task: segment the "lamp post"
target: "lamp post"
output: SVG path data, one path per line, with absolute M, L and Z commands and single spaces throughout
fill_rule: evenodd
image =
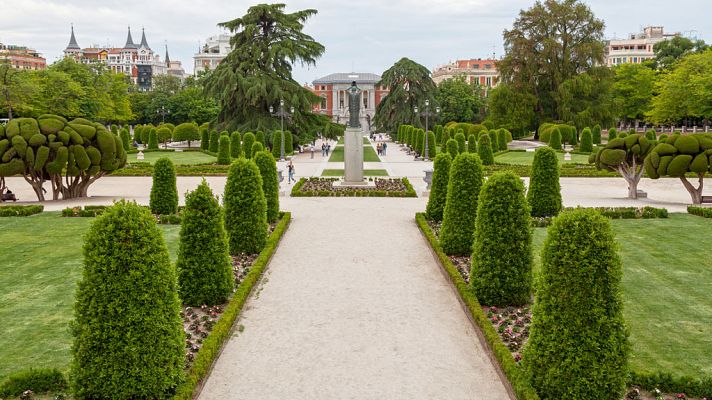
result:
M 290 107 L 290 112 L 286 112 L 284 109 L 284 100 L 280 99 L 279 107 L 279 111 L 275 113 L 272 106 L 269 107 L 270 114 L 273 116 L 277 116 L 281 118 L 281 142 L 280 161 L 285 161 L 285 145 L 284 122 L 284 117 L 290 117 L 295 112 L 294 107 Z
M 162 124 L 166 123 L 165 122 L 165 116 L 166 114 L 170 114 L 170 110 L 166 110 L 165 107 L 166 106 L 161 106 L 161 108 L 157 110 L 157 114 L 161 114 L 162 116 Z
M 425 131 L 425 138 L 423 160 L 428 161 L 429 150 L 428 131 L 429 121 L 429 117 L 435 117 L 439 114 L 441 110 L 439 106 L 437 107 L 435 112 L 431 112 L 429 106 L 430 108 L 430 103 L 427 98 L 425 101 L 425 111 L 419 114 L 418 106 L 414 107 L 415 114 L 421 116 L 425 116 L 426 120 Z

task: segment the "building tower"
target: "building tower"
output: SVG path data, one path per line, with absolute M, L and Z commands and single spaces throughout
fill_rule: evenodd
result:
M 130 29 L 130 25 L 128 28 L 128 34 L 125 46 L 124 45 L 124 49 L 137 49 L 138 47 L 133 41 Z
M 65 49 L 64 52 L 65 57 L 70 57 L 76 59 L 80 57 L 81 49 L 77 43 L 73 29 L 73 24 L 71 24 L 71 35 L 69 43 Z

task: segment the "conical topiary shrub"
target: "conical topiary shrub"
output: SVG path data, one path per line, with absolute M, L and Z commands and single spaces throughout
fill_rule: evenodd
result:
M 446 150 L 453 160 L 459 153 L 457 143 L 454 139 L 449 139 L 446 144 Z
M 200 146 L 201 150 L 208 150 L 209 148 L 209 132 L 207 128 L 201 127 L 201 142 Z
M 444 210 L 442 227 L 439 240 L 444 252 L 449 255 L 467 255 L 471 253 L 477 211 L 478 197 L 484 178 L 481 161 L 477 155 L 469 153 L 462 153 L 457 156 L 452 163 L 450 170 L 450 177 L 448 185 L 446 204 Z
M 254 159 L 254 155 L 258 153 L 259 152 L 264 151 L 264 147 L 262 144 L 262 143 L 256 141 L 252 144 L 252 148 L 251 153 Z
M 279 214 L 279 186 L 276 162 L 271 153 L 264 151 L 258 151 L 253 153 L 253 158 L 260 172 L 263 184 L 262 188 L 265 196 L 267 208 L 267 222 L 270 223 L 277 221 Z M 253 147 L 262 146 L 260 142 L 254 142 Z
M 157 150 L 158 148 L 158 138 L 157 133 L 155 128 L 151 128 L 149 132 L 148 145 L 147 149 L 152 150 Z
M 529 339 L 522 356 L 523 366 L 541 399 L 608 399 L 615 400 L 623 398 L 629 371 L 627 364 L 629 345 L 623 316 L 620 284 L 622 270 L 609 220 L 593 210 L 576 210 L 563 213 L 552 221 L 545 240 Z
M 254 142 L 255 144 L 255 137 L 253 133 L 252 132 L 248 132 L 244 134 L 243 141 L 243 149 L 245 157 L 245 158 L 250 159 L 252 158 L 252 147 Z
M 497 132 L 498 141 L 497 139 L 498 147 L 498 151 L 505 151 L 508 149 L 507 142 L 507 137 L 506 133 L 504 129 L 499 129 Z
M 294 137 L 290 131 L 286 131 L 285 134 L 285 155 L 289 155 L 293 154 L 294 146 L 294 140 L 293 142 Z
M 218 130 L 213 130 L 210 132 L 209 141 L 209 146 L 208 150 L 212 153 L 217 153 L 219 148 L 219 142 L 220 134 L 216 131 Z
M 231 160 L 230 150 L 230 140 L 229 136 L 225 135 L 221 135 L 219 141 L 219 145 L 217 159 L 217 164 L 222 165 L 226 165 L 230 164 Z
M 476 154 L 477 152 L 477 144 L 476 135 L 471 133 L 468 137 L 467 146 L 467 151 L 470 153 Z
M 526 200 L 522 180 L 515 173 L 507 171 L 493 174 L 483 185 L 478 198 L 478 206 L 472 256 L 472 266 L 470 281 L 476 295 L 481 304 L 497 306 L 518 305 L 528 304 L 531 300 L 532 277 L 531 220 L 529 206 Z
M 494 161 L 493 150 L 489 133 L 481 134 L 478 144 L 478 154 L 481 161 L 483 165 L 493 165 Z
M 268 226 L 266 212 L 267 205 L 262 187 L 263 183 L 259 170 L 254 161 L 243 158 L 239 158 L 230 166 L 224 193 L 225 220 L 229 241 L 230 254 L 235 255 L 242 253 L 253 254 L 259 253 L 263 248 L 266 242 Z
M 451 156 L 447 153 L 439 153 L 434 160 L 434 169 L 432 179 L 432 183 L 428 201 L 426 208 L 426 215 L 428 219 L 435 221 L 442 221 L 444 210 L 447 198 L 447 190 L 449 179 L 450 168 L 452 161 Z
M 592 132 L 593 144 L 601 144 L 601 126 L 597 124 L 593 126 Z
M 183 303 L 194 306 L 222 304 L 227 300 L 234 288 L 234 279 L 231 260 L 229 256 L 227 236 L 225 229 L 223 211 L 204 178 L 202 182 L 194 191 L 186 195 L 186 204 L 182 217 L 180 236 L 180 244 L 176 266 L 179 282 L 179 294 Z
M 233 158 L 238 158 L 242 156 L 241 136 L 239 132 L 236 131 L 231 134 L 230 139 L 230 156 Z
M 433 161 L 437 154 L 437 149 L 436 140 L 434 132 L 430 131 L 429 131 L 427 135 L 428 139 L 428 158 Z
M 120 136 L 124 150 L 128 150 L 127 151 L 131 149 L 130 138 L 130 134 L 128 130 L 128 128 L 123 128 L 120 132 Z
M 593 150 L 593 138 L 591 130 L 588 127 L 583 129 L 581 136 L 581 141 L 579 149 L 582 152 L 592 152 Z
M 173 214 L 177 213 L 178 201 L 178 197 L 176 183 L 176 173 L 175 168 L 172 162 L 169 158 L 161 158 L 154 163 L 153 182 L 150 194 L 150 208 L 152 213 L 160 215 Z
M 559 127 L 554 127 L 552 130 L 551 137 L 549 141 L 549 147 L 550 147 L 555 150 L 561 150 L 562 148 L 562 135 L 561 131 Z
M 259 131 L 259 129 L 255 134 L 255 142 L 258 142 L 262 144 L 264 149 L 265 145 L 266 147 L 265 139 L 265 135 L 263 131 Z
M 494 153 L 498 151 L 499 147 L 498 141 L 497 130 L 489 130 L 488 133 L 490 140 L 492 151 Z
M 70 370 L 71 384 L 75 398 L 94 399 L 134 399 L 141 398 L 170 399 L 184 377 L 185 357 L 185 336 L 180 315 L 180 303 L 177 292 L 177 277 L 160 230 L 156 225 L 155 218 L 143 207 L 121 200 L 94 220 L 85 240 L 83 276 L 77 287 L 73 322 L 71 328 L 74 339 L 72 349 L 73 358 Z
M 529 188 L 527 194 L 527 199 L 531 208 L 531 215 L 535 217 L 546 217 L 558 215 L 562 207 L 559 178 L 559 170 L 557 154 L 554 150 L 548 147 L 541 147 L 536 150 L 533 162 Z
M 458 153 L 462 153 L 466 152 L 467 148 L 466 147 L 466 139 L 464 133 L 460 132 L 459 132 L 455 135 L 455 139 L 457 143 L 458 147 Z

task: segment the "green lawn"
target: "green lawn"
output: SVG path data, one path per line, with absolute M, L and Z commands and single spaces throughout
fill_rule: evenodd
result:
M 368 137 L 363 137 L 363 144 L 366 145 L 370 145 L 370 141 Z M 342 137 L 338 140 L 337 144 L 339 145 L 343 145 L 344 143 L 344 137 Z
M 370 146 L 363 146 L 364 162 L 379 162 L 381 161 L 373 147 L 369 145 Z M 333 150 L 329 159 L 328 162 L 344 162 L 344 146 L 336 146 Z
M 519 151 L 515 152 L 511 151 L 495 157 L 495 162 L 505 164 L 526 165 L 532 165 L 534 156 L 534 152 L 521 152 Z M 564 161 L 564 153 L 560 153 L 556 152 L 560 163 L 571 163 L 588 164 L 588 155 L 576 154 L 571 154 L 572 158 L 571 161 Z
M 190 151 L 186 152 L 148 152 L 144 153 L 144 160 L 137 160 L 137 154 L 128 154 L 128 162 L 148 162 L 152 164 L 160 158 L 170 158 L 175 165 L 190 165 L 210 163 L 216 163 L 216 157 L 197 151 Z
M 325 169 L 320 176 L 325 177 L 333 177 L 344 176 L 344 169 Z M 386 170 L 382 169 L 363 169 L 364 176 L 389 176 Z
M 0 240 L 2 251 L 0 270 L 0 334 L 3 344 L 0 348 L 0 380 L 13 371 L 30 368 L 55 367 L 66 370 L 70 360 L 70 348 L 72 339 L 69 330 L 76 284 L 81 277 L 83 237 L 94 218 L 62 218 L 56 211 L 28 217 L 0 218 Z M 179 225 L 160 225 L 174 262 L 178 247 Z
M 639 372 L 669 372 L 676 376 L 688 375 L 693 377 L 712 376 L 712 302 L 709 297 L 712 292 L 712 258 L 709 254 L 712 244 L 712 221 L 687 214 L 671 214 L 669 219 L 637 220 L 612 220 L 624 268 L 623 284 L 624 315 L 630 330 L 632 349 L 630 363 L 633 370 Z M 539 271 L 540 253 L 546 234 L 546 228 L 536 228 L 534 236 L 535 271 Z

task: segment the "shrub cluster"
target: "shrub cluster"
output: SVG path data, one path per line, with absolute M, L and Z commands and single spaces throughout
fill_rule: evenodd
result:
M 262 179 L 263 186 L 262 186 L 266 201 L 267 209 L 267 222 L 270 223 L 277 221 L 279 214 L 279 185 L 277 168 L 275 160 L 271 153 L 264 151 L 253 152 L 253 158 L 260 172 Z M 260 142 L 255 142 L 252 147 L 262 146 Z
M 256 254 L 260 252 L 266 243 L 268 228 L 266 210 L 267 206 L 264 194 L 262 177 L 258 168 L 254 161 L 244 158 L 238 158 L 230 167 L 224 192 L 225 222 L 228 233 L 230 254 L 237 255 L 241 253 Z
M 439 153 L 434 160 L 434 169 L 432 179 L 431 189 L 426 209 L 426 214 L 429 219 L 435 221 L 442 221 L 445 206 L 447 198 L 447 191 L 449 179 L 450 167 L 453 160 L 448 153 Z
M 450 177 L 447 192 L 447 198 L 443 216 L 443 222 L 440 237 L 441 244 L 444 252 L 449 255 L 467 255 L 471 254 L 472 245 L 474 234 L 478 203 L 478 198 L 484 179 L 484 175 L 480 159 L 477 155 L 469 153 L 461 153 L 453 160 L 450 170 Z
M 153 214 L 176 214 L 178 207 L 178 198 L 176 182 L 176 171 L 172 161 L 168 158 L 161 158 L 154 163 L 153 182 L 150 194 L 150 209 Z
M 481 161 L 483 165 L 493 165 L 494 163 L 493 149 L 490 138 L 491 139 L 489 134 L 485 133 L 480 136 L 478 144 L 478 154 Z
M 62 217 L 95 217 L 101 215 L 109 206 L 94 206 L 86 205 L 88 206 L 80 207 L 82 206 L 70 208 L 69 207 L 62 210 Z
M 706 218 L 712 218 L 712 209 L 703 207 L 693 206 L 688 206 L 686 211 L 690 214 L 703 217 Z
M 561 209 L 562 205 L 559 178 L 559 168 L 557 154 L 551 147 L 541 147 L 536 150 L 533 162 L 529 188 L 527 194 L 527 199 L 531 208 L 531 215 L 535 217 L 545 217 L 557 215 Z
M 35 369 L 31 369 L 18 371 L 10 375 L 0 383 L 0 396 L 5 397 L 14 397 L 19 396 L 25 391 L 30 390 L 36 394 L 51 392 L 60 392 L 68 389 L 68 383 L 63 373 L 57 369 Z
M 44 205 L 30 205 L 26 206 L 12 205 L 10 206 L 0 206 L 0 217 L 24 217 L 42 213 L 44 209 Z
M 645 161 L 645 171 L 650 178 L 656 179 L 662 176 L 679 177 L 683 177 L 687 172 L 701 174 L 712 171 L 712 137 L 712 133 L 697 133 L 699 134 L 681 135 L 674 135 L 667 138 L 663 141 L 661 136 L 660 142 L 651 151 Z

